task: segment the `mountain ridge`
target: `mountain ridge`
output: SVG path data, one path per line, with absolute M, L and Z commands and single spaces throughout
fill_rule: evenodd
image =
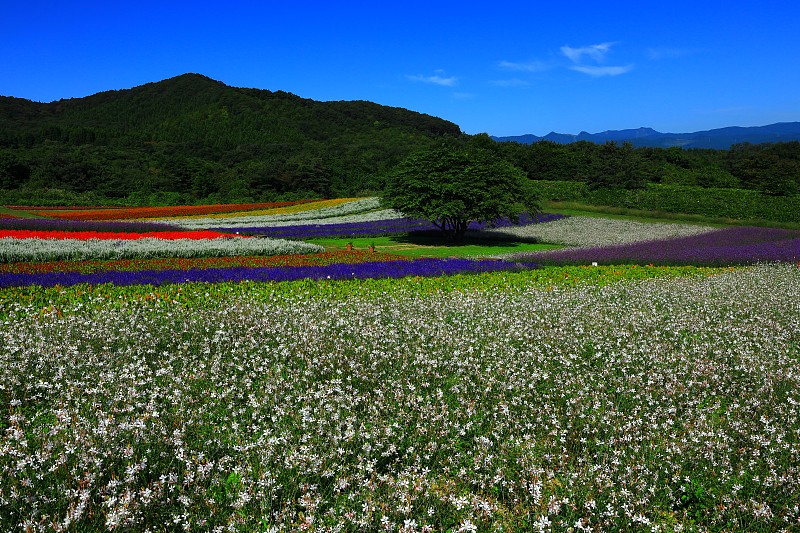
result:
M 586 141 L 601 144 L 611 141 L 620 143 L 629 142 L 636 147 L 653 147 L 668 148 L 673 147 L 692 148 L 728 149 L 733 145 L 742 143 L 759 144 L 800 140 L 800 122 L 781 122 L 760 126 L 745 127 L 733 126 L 687 133 L 664 133 L 648 127 L 643 127 L 632 129 L 612 130 L 596 133 L 581 132 L 577 134 L 566 134 L 551 132 L 544 136 L 529 134 L 517 136 L 491 136 L 497 142 L 516 142 L 522 144 L 530 144 L 541 141 L 548 141 L 560 144 L 569 144 L 573 142 Z
M 0 95 L 0 189 L 61 189 L 81 193 L 94 191 L 111 198 L 162 196 L 164 201 L 196 201 L 200 199 L 275 199 L 287 194 L 311 196 L 352 195 L 380 187 L 380 175 L 413 152 L 430 147 L 447 138 L 464 137 L 458 125 L 443 119 L 406 109 L 362 101 L 315 101 L 282 91 L 233 87 L 199 74 L 190 73 L 130 88 L 99 92 L 89 96 L 43 103 Z
M 696 147 L 710 139 L 717 143 L 764 142 L 791 139 L 800 123 L 783 123 L 757 128 L 733 127 L 678 135 L 677 140 L 648 127 L 572 135 L 551 133 L 542 144 L 494 143 L 487 134 L 465 135 L 455 123 L 429 115 L 365 101 L 320 102 L 281 91 L 233 87 L 199 74 L 185 74 L 157 82 L 45 103 L 0 95 L 0 194 L 6 203 L 21 204 L 46 201 L 53 205 L 94 205 L 108 201 L 136 205 L 150 205 L 204 202 L 264 201 L 299 198 L 361 196 L 383 190 L 389 170 L 412 153 L 447 144 L 492 150 L 537 180 L 590 179 L 637 187 L 646 181 L 718 187 L 740 186 L 780 194 L 795 194 L 800 159 L 797 142 L 743 146 L 726 154 L 721 150 L 687 151 L 653 149 L 634 154 L 605 142 Z M 620 181 L 636 174 L 638 181 Z

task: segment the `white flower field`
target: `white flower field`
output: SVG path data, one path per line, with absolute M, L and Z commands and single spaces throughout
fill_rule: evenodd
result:
M 187 258 L 198 257 L 228 257 L 240 255 L 273 255 L 320 252 L 324 248 L 313 244 L 281 239 L 250 239 L 228 238 L 196 240 L 192 239 L 165 240 L 156 238 L 146 238 L 134 240 L 113 240 L 41 239 L 37 238 L 29 239 L 0 238 L 0 261 L 7 262 L 75 260 L 88 259 L 139 259 L 181 257 Z
M 153 289 L 23 291 L 0 302 L 0 400 L 4 412 L 0 456 L 0 517 L 8 531 L 301 531 L 791 531 L 800 525 L 800 270 L 789 264 L 687 273 L 675 268 L 652 279 L 614 279 L 615 267 L 593 269 L 601 282 L 539 282 L 533 272 L 490 274 L 441 281 L 413 279 L 327 283 L 187 285 Z
M 580 216 L 574 216 L 546 223 L 507 227 L 485 230 L 489 234 L 497 234 L 536 239 L 542 242 L 557 243 L 572 247 L 589 247 L 626 244 L 638 242 L 690 236 L 709 232 L 717 228 L 707 226 L 675 223 L 648 223 L 626 220 Z

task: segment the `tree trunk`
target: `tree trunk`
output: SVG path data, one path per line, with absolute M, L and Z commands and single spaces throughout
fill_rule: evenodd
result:
M 464 220 L 457 220 L 454 225 L 454 241 L 461 243 L 468 227 L 469 222 Z

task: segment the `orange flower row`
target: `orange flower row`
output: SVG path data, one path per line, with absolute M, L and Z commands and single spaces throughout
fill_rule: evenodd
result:
M 116 220 L 150 218 L 174 217 L 200 215 L 269 209 L 291 206 L 309 202 L 305 201 L 252 203 L 238 204 L 220 204 L 189 206 L 133 207 L 107 207 L 101 208 L 79 209 L 26 208 L 27 211 L 38 216 L 74 220 Z
M 298 266 L 321 266 L 339 263 L 346 264 L 356 264 L 366 262 L 402 260 L 408 260 L 407 257 L 392 254 L 357 251 L 337 251 L 313 254 L 269 256 L 245 256 L 198 258 L 123 259 L 118 260 L 50 261 L 45 262 L 0 264 L 0 272 L 17 273 L 75 272 L 86 273 L 109 271 L 177 270 L 243 267 L 252 268 Z

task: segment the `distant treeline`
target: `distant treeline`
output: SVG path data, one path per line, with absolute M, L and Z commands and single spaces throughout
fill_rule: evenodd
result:
M 491 150 L 525 171 L 531 180 L 582 183 L 588 191 L 643 190 L 654 186 L 702 189 L 741 189 L 776 197 L 791 197 L 800 194 L 800 145 L 797 141 L 762 145 L 739 144 L 727 150 L 664 148 L 634 148 L 630 144 L 578 142 L 566 145 L 543 141 L 529 145 L 494 141 L 485 134 L 467 136 L 453 123 L 427 115 L 367 102 L 317 102 L 283 92 L 233 88 L 200 75 L 190 74 L 130 89 L 45 104 L 0 96 L 0 204 L 160 204 L 269 201 L 283 199 L 348 196 L 381 192 L 389 170 L 411 153 L 445 143 Z
M 623 213 L 641 211 L 661 213 L 665 217 L 688 214 L 725 221 L 730 220 L 745 221 L 749 224 L 785 224 L 789 227 L 796 227 L 800 222 L 800 196 L 776 196 L 745 189 L 723 188 L 705 188 L 696 186 L 659 184 L 651 183 L 640 189 L 610 188 L 591 189 L 586 183 L 575 181 L 533 181 L 534 190 L 543 198 L 568 204 L 573 203 L 598 207 L 601 211 Z
M 634 147 L 628 143 L 619 144 L 610 142 L 600 145 L 584 141 L 568 144 L 557 144 L 546 140 L 532 144 L 498 143 L 496 149 L 507 159 L 526 171 L 532 180 L 577 181 L 585 183 L 592 189 L 610 188 L 641 189 L 650 183 L 708 188 L 738 188 L 756 191 L 775 196 L 788 196 L 800 194 L 800 142 L 795 141 L 769 144 L 736 144 L 728 150 Z
M 800 223 L 800 141 L 769 144 L 741 144 L 732 146 L 729 150 L 633 147 L 629 144 L 607 143 L 600 145 L 583 141 L 565 145 L 543 141 L 530 145 L 500 143 L 495 147 L 503 156 L 525 170 L 542 199 L 626 209 L 692 214 L 723 219 L 735 219 L 761 223 Z

